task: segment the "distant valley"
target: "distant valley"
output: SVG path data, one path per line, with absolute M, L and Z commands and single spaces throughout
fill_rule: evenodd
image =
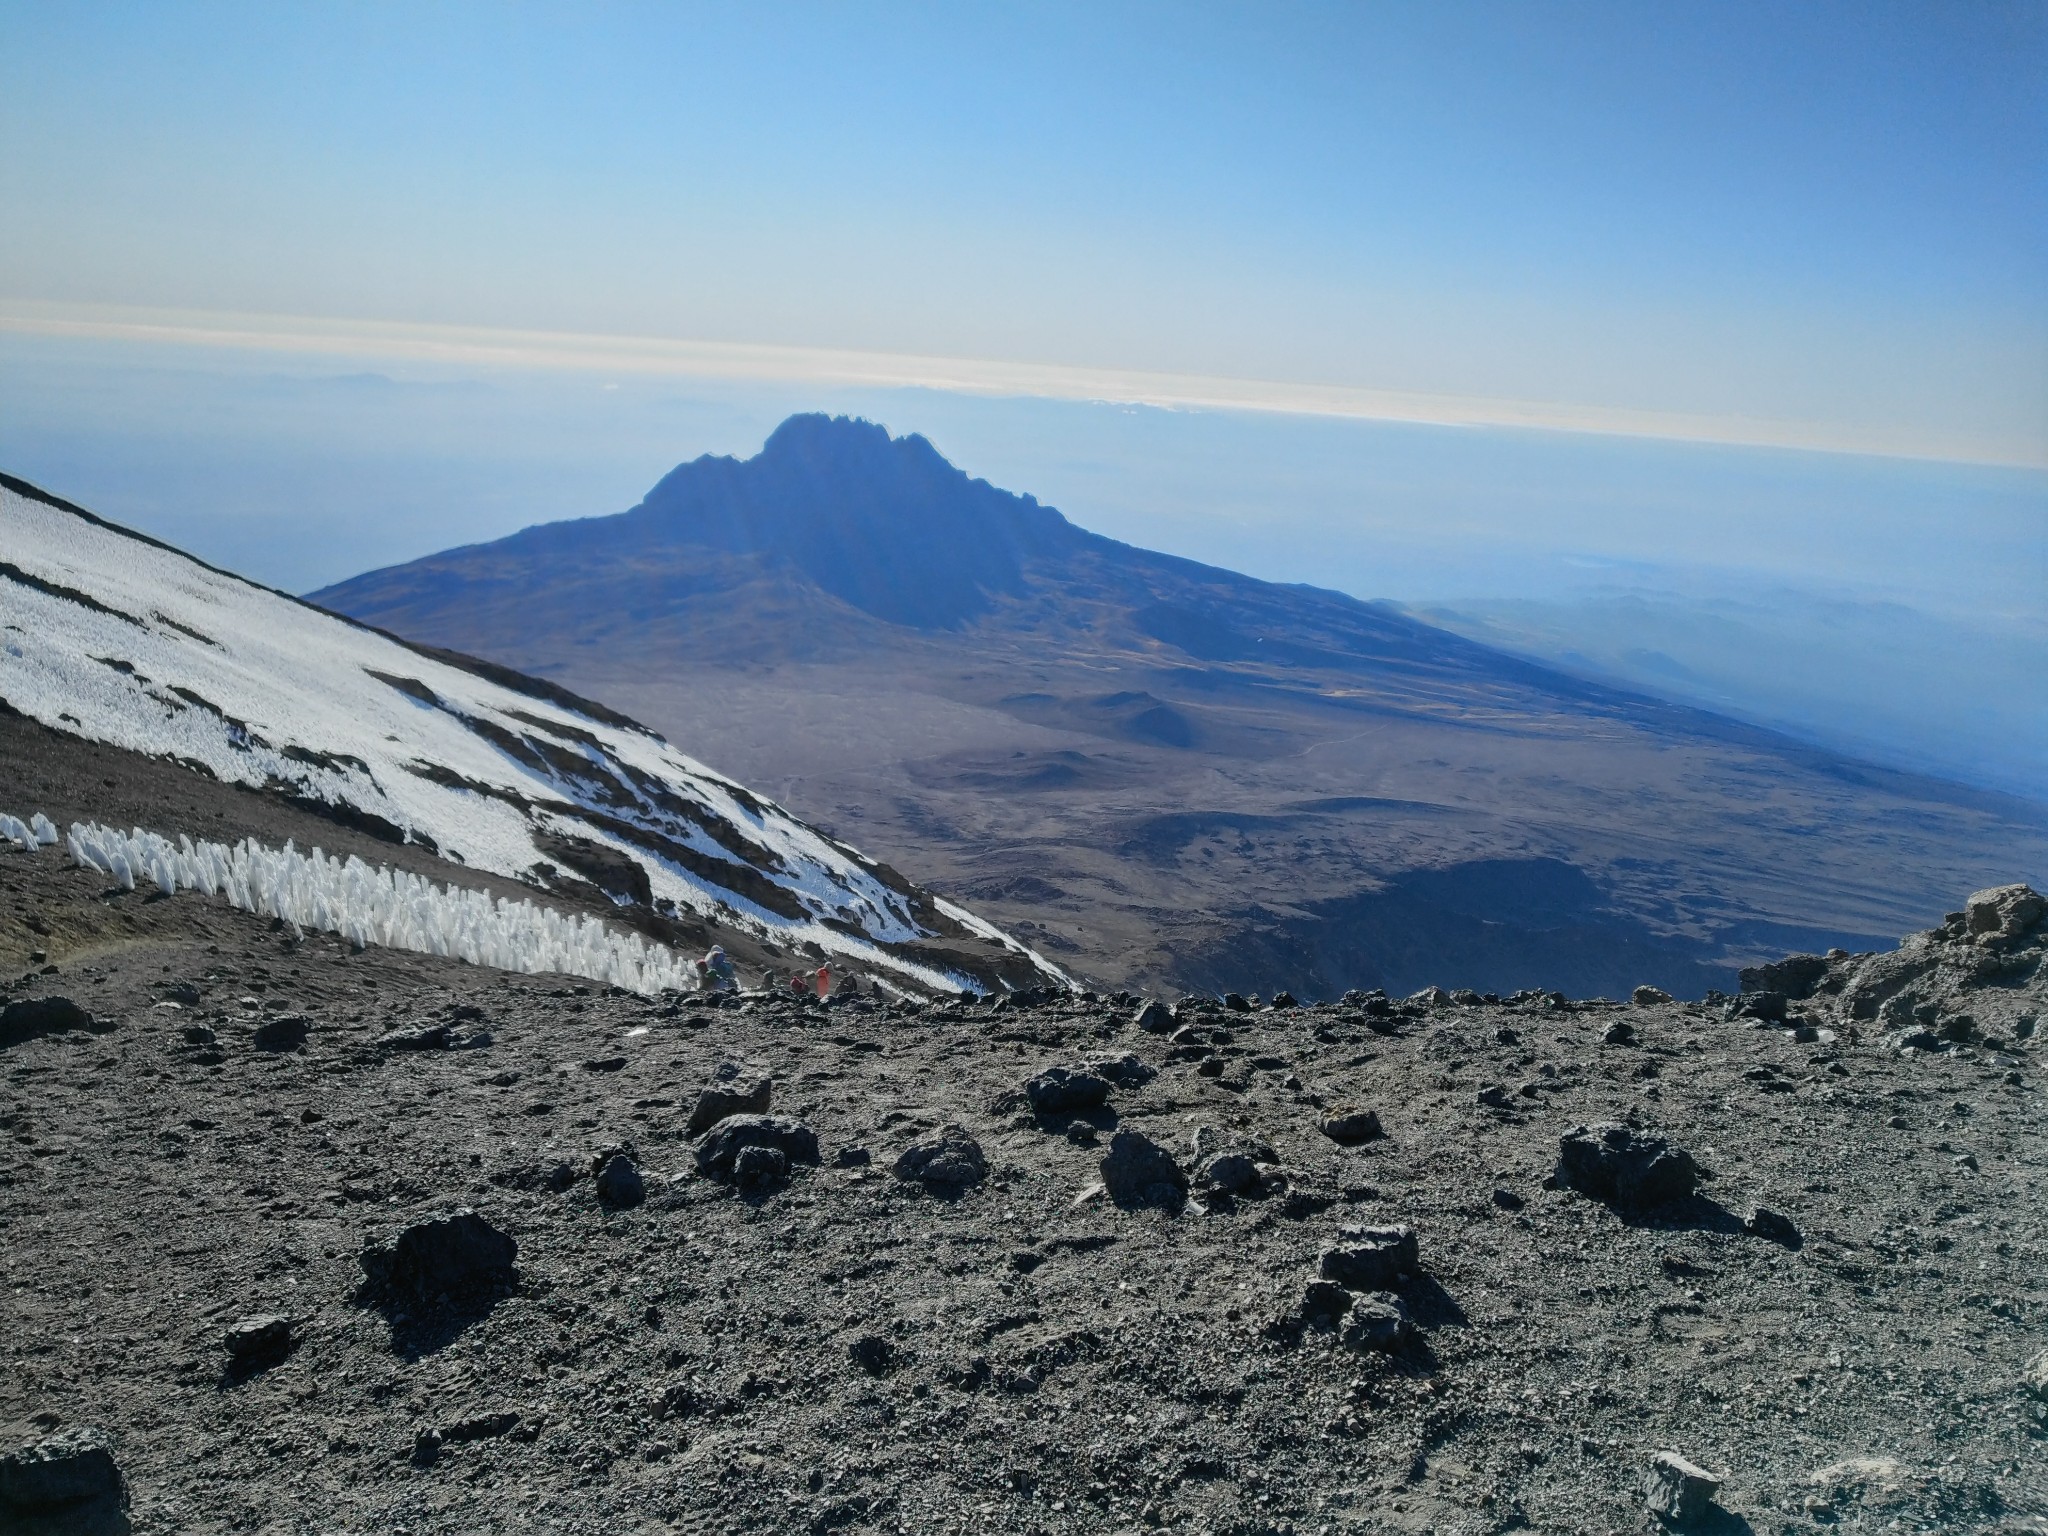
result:
M 348 580 L 312 600 L 412 640 L 481 655 L 603 700 L 921 882 L 970 902 L 1062 964 L 1116 985 L 1336 993 L 1348 987 L 1444 985 L 1616 995 L 1645 980 L 1686 995 L 1733 985 L 1736 966 L 1799 948 L 1871 948 L 1938 919 L 1953 894 L 2048 868 L 2048 815 L 2037 804 L 1864 764 L 1704 712 L 1572 677 L 1438 629 L 1396 609 L 1309 587 L 1276 585 L 1098 537 L 1032 500 L 969 478 L 925 442 L 858 421 L 801 415 L 782 425 L 755 459 L 704 458 L 678 467 L 628 513 L 555 523 Z

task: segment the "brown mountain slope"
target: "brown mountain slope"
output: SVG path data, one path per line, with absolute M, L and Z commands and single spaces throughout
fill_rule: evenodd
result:
M 1748 961 L 1793 947 L 1865 947 L 1939 917 L 1946 894 L 2048 869 L 2048 817 L 2038 806 L 1853 762 L 1711 715 L 1583 683 L 1336 593 L 1272 584 L 1104 540 L 953 469 L 927 444 L 860 423 L 794 417 L 755 459 L 684 464 L 628 514 L 546 526 L 355 579 L 315 600 L 416 639 L 483 654 L 607 699 L 862 846 L 890 851 L 1067 962 L 1109 981 L 1332 993 L 1349 986 L 1447 984 L 1615 994 L 1644 979 L 1695 995 Z

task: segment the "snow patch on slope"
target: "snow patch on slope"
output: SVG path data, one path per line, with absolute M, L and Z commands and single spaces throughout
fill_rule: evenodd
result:
M 0 487 L 0 699 L 50 728 L 200 768 L 217 778 L 337 809 L 464 865 L 545 886 L 588 877 L 618 900 L 694 914 L 908 975 L 933 972 L 888 951 L 931 936 L 916 903 L 1062 980 L 1057 970 L 990 926 L 887 879 L 863 857 L 623 718 L 512 674 L 441 659 L 91 518 Z

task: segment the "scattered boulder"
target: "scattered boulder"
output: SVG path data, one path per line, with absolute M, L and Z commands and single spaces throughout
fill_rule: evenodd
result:
M 1334 1281 L 1313 1278 L 1306 1286 L 1299 1308 L 1300 1319 L 1305 1325 L 1329 1329 L 1335 1328 L 1351 1310 L 1353 1299 L 1351 1292 Z
M 1972 942 L 1983 947 L 2003 946 L 2023 938 L 2034 931 L 2048 914 L 2048 901 L 2023 883 L 1977 891 L 1967 899 L 1964 907 L 1965 927 Z
M 104 1032 L 114 1026 L 109 1022 L 103 1022 L 69 998 L 57 996 L 17 1001 L 0 1008 L 0 1050 L 39 1036 L 77 1031 Z
M 597 1195 L 601 1203 L 613 1209 L 632 1209 L 642 1204 L 646 1197 L 646 1186 L 630 1143 L 603 1148 L 593 1159 L 593 1176 Z
M 1232 1012 L 1245 1013 L 1252 1011 L 1253 1004 L 1243 995 L 1233 992 L 1226 992 L 1223 996 L 1222 1001 L 1225 1009 Z
M 391 1300 L 473 1296 L 507 1286 L 515 1280 L 516 1241 L 472 1210 L 464 1207 L 447 1216 L 407 1226 L 391 1242 L 366 1248 L 359 1257 L 366 1276 L 364 1300 Z
M 0 1521 L 7 1528 L 33 1519 L 48 1522 L 51 1529 L 89 1530 L 113 1525 L 113 1517 L 128 1506 L 128 1486 L 112 1454 L 110 1438 L 98 1428 L 80 1427 L 51 1435 L 36 1443 L 0 1455 L 0 1514 L 11 1517 Z
M 894 1166 L 895 1177 L 907 1181 L 919 1182 L 933 1189 L 960 1190 L 980 1183 L 987 1174 L 987 1163 L 982 1148 L 966 1129 L 956 1124 L 947 1124 L 929 1136 L 916 1141 L 899 1156 Z
M 1739 974 L 1739 984 L 1746 993 L 1777 992 L 1792 1000 L 1808 1000 L 1828 975 L 1831 963 L 1824 956 L 1800 954 L 1761 966 L 1743 969 Z
M 1797 1225 L 1786 1215 L 1759 1204 L 1744 1221 L 1745 1230 L 1751 1234 L 1778 1243 L 1787 1248 L 1796 1249 L 1802 1246 L 1803 1238 Z
M 1125 1208 L 1155 1207 L 1176 1211 L 1183 1203 L 1189 1187 L 1187 1176 L 1169 1152 L 1141 1133 L 1124 1129 L 1116 1133 L 1100 1167 L 1105 1191 L 1116 1205 Z
M 1138 1009 L 1133 1019 L 1134 1026 L 1148 1033 L 1166 1033 L 1176 1026 L 1173 1011 L 1163 1003 L 1154 999 L 1146 999 Z
M 1227 1151 L 1215 1155 L 1198 1165 L 1198 1180 L 1203 1186 L 1231 1194 L 1247 1194 L 1259 1188 L 1263 1177 L 1259 1163 L 1251 1154 L 1241 1151 Z
M 1639 1043 L 1636 1030 L 1633 1024 L 1625 1020 L 1617 1020 L 1609 1025 L 1603 1033 L 1603 1043 L 1610 1045 L 1631 1046 Z
M 1378 1291 L 1394 1290 L 1404 1276 L 1415 1273 L 1419 1267 L 1418 1243 L 1414 1229 L 1404 1224 L 1389 1226 L 1348 1226 L 1340 1228 L 1337 1241 L 1322 1251 L 1317 1265 L 1321 1277 L 1353 1290 Z
M 716 1070 L 713 1082 L 700 1092 L 685 1127 L 686 1134 L 695 1138 L 728 1117 L 743 1115 L 766 1115 L 771 1107 L 773 1083 L 766 1074 L 751 1074 L 736 1063 L 725 1062 Z
M 1672 994 L 1654 985 L 1636 985 L 1631 994 L 1631 1002 L 1638 1006 L 1646 1006 L 1668 1004 L 1673 1001 Z
M 304 1015 L 288 1014 L 267 1018 L 251 1032 L 251 1044 L 258 1050 L 274 1053 L 294 1052 L 303 1047 L 310 1033 L 311 1023 Z
M 1044 1114 L 1066 1114 L 1099 1107 L 1107 1100 L 1111 1085 L 1108 1079 L 1084 1067 L 1053 1066 L 1042 1071 L 1023 1084 L 1023 1092 L 1034 1111 Z
M 1766 1023 L 1781 1024 L 1788 1018 L 1789 1000 L 1783 992 L 1767 990 L 1742 993 L 1731 1006 L 1731 1017 L 1748 1018 Z
M 256 1314 L 241 1318 L 226 1331 L 222 1342 L 234 1370 L 252 1371 L 277 1362 L 290 1353 L 297 1343 L 291 1318 L 278 1314 Z
M 1405 1348 L 1415 1337 L 1415 1328 L 1404 1303 L 1394 1294 L 1379 1292 L 1357 1297 L 1342 1320 L 1341 1339 L 1352 1348 L 1380 1352 L 1392 1352 Z
M 1106 1079 L 1117 1087 L 1128 1088 L 1141 1087 L 1157 1076 L 1156 1070 L 1132 1053 L 1125 1053 L 1092 1057 L 1080 1064 L 1082 1069 Z
M 1492 1085 L 1478 1090 L 1475 1101 L 1479 1107 L 1497 1110 L 1508 1110 L 1511 1106 L 1509 1092 L 1504 1086 Z
M 1295 1009 L 1300 1005 L 1290 991 L 1282 990 L 1274 994 L 1269 1006 L 1274 1010 L 1279 1011 Z
M 1368 1109 L 1351 1108 L 1334 1110 L 1320 1117 L 1319 1126 L 1324 1135 L 1341 1145 L 1354 1146 L 1382 1139 L 1385 1135 L 1376 1112 Z
M 374 1043 L 378 1049 L 389 1052 L 415 1052 L 448 1050 L 454 1042 L 447 1024 L 432 1024 L 426 1026 L 388 1030 L 379 1036 Z
M 788 1178 L 791 1165 L 789 1155 L 779 1146 L 751 1145 L 741 1148 L 734 1159 L 732 1177 L 734 1184 L 743 1191 L 762 1191 L 777 1187 Z
M 1576 1127 L 1562 1138 L 1557 1173 L 1558 1182 L 1619 1207 L 1636 1210 L 1691 1196 L 1699 1184 L 1699 1169 L 1689 1154 L 1662 1138 L 1615 1122 Z
M 1721 1478 L 1693 1464 L 1675 1451 L 1659 1451 L 1652 1459 L 1645 1485 L 1645 1497 L 1651 1511 L 1672 1524 L 1683 1525 L 1697 1521 L 1705 1516 L 1722 1484 Z
M 695 1160 L 698 1171 L 714 1176 L 736 1175 L 738 1158 L 749 1148 L 765 1148 L 781 1153 L 786 1164 L 802 1163 L 815 1165 L 820 1161 L 816 1134 L 802 1122 L 790 1117 L 744 1112 L 723 1118 L 702 1136 L 697 1145 Z M 765 1166 L 758 1158 L 749 1165 L 759 1170 Z

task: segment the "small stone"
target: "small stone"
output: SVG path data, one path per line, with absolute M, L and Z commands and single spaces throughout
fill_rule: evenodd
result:
M 255 1049 L 272 1053 L 296 1052 L 305 1044 L 310 1032 L 310 1021 L 301 1015 L 291 1014 L 269 1018 L 255 1028 L 250 1037 Z
M 1175 1018 L 1171 1009 L 1157 999 L 1147 999 L 1138 1009 L 1133 1020 L 1137 1028 L 1149 1033 L 1169 1033 L 1175 1026 Z
M 1638 1209 L 1661 1204 L 1691 1195 L 1696 1190 L 1700 1171 L 1689 1154 L 1660 1137 L 1612 1123 L 1576 1127 L 1562 1138 L 1556 1175 L 1558 1182 L 1623 1208 Z
M 98 1428 L 76 1427 L 0 1456 L 0 1512 L 15 1517 L 0 1524 L 7 1526 L 37 1518 L 51 1529 L 96 1528 L 95 1519 L 113 1527 L 112 1514 L 128 1506 L 127 1485 L 114 1459 L 108 1435 Z
M 1232 1194 L 1244 1194 L 1256 1189 L 1261 1183 L 1260 1165 L 1254 1157 L 1244 1152 L 1232 1151 L 1215 1155 L 1199 1166 L 1199 1180 L 1208 1187 Z
M 1693 1464 L 1677 1453 L 1669 1450 L 1659 1452 L 1653 1457 L 1645 1485 L 1646 1500 L 1651 1511 L 1671 1523 L 1681 1525 L 1697 1521 L 1706 1514 L 1721 1486 L 1722 1479 Z
M 1350 1312 L 1353 1300 L 1351 1292 L 1335 1282 L 1323 1279 L 1313 1279 L 1306 1285 L 1299 1309 L 1300 1318 L 1306 1325 L 1333 1328 Z
M 258 1314 L 243 1317 L 228 1329 L 223 1338 L 223 1346 L 236 1365 L 248 1367 L 280 1359 L 294 1347 L 293 1326 L 289 1317 L 276 1314 Z
M 1134 1054 L 1126 1052 L 1121 1054 L 1092 1057 L 1080 1064 L 1082 1069 L 1106 1079 L 1116 1086 L 1124 1088 L 1139 1088 L 1157 1076 L 1156 1070 Z
M 1320 1276 L 1355 1290 L 1378 1291 L 1394 1289 L 1404 1275 L 1413 1274 L 1419 1267 L 1418 1243 L 1414 1230 L 1406 1225 L 1387 1226 L 1349 1226 L 1340 1228 L 1337 1242 L 1322 1251 L 1317 1265 Z
M 1476 1102 L 1480 1107 L 1501 1110 L 1510 1108 L 1510 1099 L 1508 1091 L 1505 1087 L 1496 1085 L 1480 1089 L 1476 1097 Z
M 738 1157 L 748 1147 L 764 1147 L 780 1151 L 788 1163 L 818 1164 L 819 1156 L 818 1140 L 809 1127 L 794 1118 L 761 1114 L 737 1114 L 722 1119 L 699 1139 L 695 1156 L 698 1171 L 714 1176 L 734 1174 Z
M 1745 1220 L 1745 1230 L 1751 1234 L 1780 1244 L 1788 1248 L 1796 1249 L 1802 1246 L 1803 1238 L 1797 1225 L 1788 1217 L 1770 1208 L 1758 1205 Z
M 1631 994 L 1631 1002 L 1638 1006 L 1647 1006 L 1672 1003 L 1673 999 L 1672 994 L 1655 986 L 1646 984 L 1635 987 Z
M 1299 1004 L 1290 991 L 1282 990 L 1274 994 L 1270 1004 L 1271 1008 L 1275 1010 L 1289 1010 L 1297 1008 Z
M 685 1128 L 687 1136 L 698 1136 L 728 1117 L 739 1115 L 766 1115 L 771 1107 L 773 1080 L 765 1075 L 751 1074 L 737 1064 L 726 1061 L 717 1069 L 712 1083 L 700 1091 Z
M 1116 1133 L 1101 1165 L 1103 1187 L 1113 1202 L 1121 1208 L 1156 1207 L 1176 1211 L 1184 1201 L 1188 1187 L 1187 1177 L 1170 1153 L 1141 1133 L 1122 1129 Z
M 1638 1043 L 1637 1034 L 1634 1025 L 1624 1020 L 1617 1020 L 1608 1026 L 1602 1036 L 1604 1044 L 1622 1046 L 1634 1045 Z
M 635 1161 L 630 1148 L 609 1149 L 610 1155 L 602 1156 L 595 1177 L 596 1192 L 602 1204 L 615 1209 L 629 1209 L 641 1205 L 646 1197 L 646 1188 L 643 1176 Z
M 1044 1114 L 1067 1114 L 1098 1107 L 1106 1101 L 1111 1087 L 1109 1080 L 1085 1068 L 1054 1066 L 1038 1073 L 1023 1085 L 1024 1094 L 1034 1111 Z
M 448 1050 L 454 1041 L 447 1024 L 432 1024 L 418 1027 L 393 1029 L 381 1034 L 374 1043 L 379 1050 L 394 1052 L 422 1052 Z
M 1397 1351 L 1407 1346 L 1414 1338 L 1414 1326 L 1399 1298 L 1391 1294 L 1380 1293 L 1356 1298 L 1343 1321 L 1341 1336 L 1343 1342 L 1353 1348 L 1382 1352 Z
M 1332 1140 L 1346 1146 L 1360 1145 L 1381 1139 L 1385 1136 L 1377 1114 L 1370 1109 L 1333 1110 L 1318 1121 L 1321 1132 Z
M 733 1161 L 732 1178 L 735 1185 L 744 1191 L 760 1191 L 776 1187 L 787 1179 L 791 1165 L 788 1154 L 778 1146 L 750 1145 L 739 1150 Z
M 981 1147 L 971 1134 L 960 1125 L 947 1124 L 931 1135 L 914 1143 L 899 1156 L 894 1166 L 895 1177 L 921 1183 L 931 1188 L 953 1190 L 965 1189 L 981 1182 L 987 1174 L 987 1162 Z

